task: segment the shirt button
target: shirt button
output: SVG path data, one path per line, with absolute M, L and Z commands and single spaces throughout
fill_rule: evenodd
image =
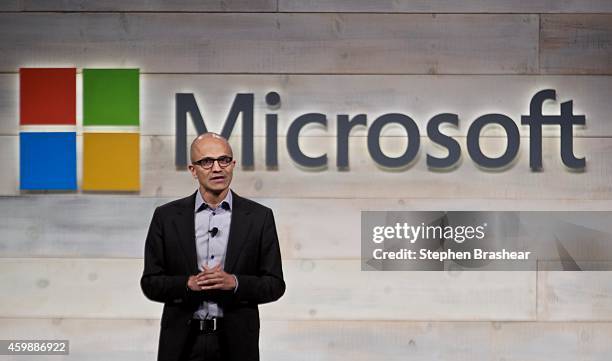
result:
M 215 212 L 214 213 L 213 211 L 212 214 L 213 216 L 217 214 Z
M 214 255 L 211 255 L 211 259 L 214 259 Z

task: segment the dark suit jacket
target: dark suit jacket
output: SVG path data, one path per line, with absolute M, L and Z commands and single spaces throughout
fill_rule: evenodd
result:
M 193 314 L 204 299 L 219 303 L 223 308 L 223 326 L 219 335 L 224 360 L 259 360 L 259 321 L 258 304 L 274 301 L 284 295 L 285 287 L 282 271 L 281 257 L 274 219 L 271 209 L 233 193 L 231 223 L 224 268 L 226 272 L 236 275 L 239 284 L 236 292 L 219 290 L 193 292 L 186 287 L 188 277 L 198 273 L 195 239 L 194 210 L 196 192 L 188 197 L 165 204 L 155 210 L 146 240 L 144 258 L 144 270 L 141 280 L 141 288 L 148 299 L 164 303 L 158 353 L 158 361 L 177 361 L 185 344 Z

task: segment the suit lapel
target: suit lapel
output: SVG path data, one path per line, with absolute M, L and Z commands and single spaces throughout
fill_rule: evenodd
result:
M 248 234 L 250 226 L 249 210 L 242 198 L 232 191 L 232 210 L 230 230 L 224 267 L 224 270 L 229 273 L 233 273 L 238 258 L 246 240 L 246 235 Z
M 174 221 L 178 235 L 179 242 L 187 262 L 187 264 L 190 273 L 198 273 L 195 235 L 195 221 L 194 213 L 196 192 L 192 196 L 185 198 L 183 203 L 180 206 Z

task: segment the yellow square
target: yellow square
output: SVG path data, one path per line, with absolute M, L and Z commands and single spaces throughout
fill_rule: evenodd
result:
M 140 187 L 139 133 L 83 133 L 83 180 L 82 189 L 86 191 L 139 191 Z

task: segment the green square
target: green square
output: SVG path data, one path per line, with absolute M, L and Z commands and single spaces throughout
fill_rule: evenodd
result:
M 139 69 L 83 69 L 83 126 L 97 125 L 114 126 L 139 126 Z

